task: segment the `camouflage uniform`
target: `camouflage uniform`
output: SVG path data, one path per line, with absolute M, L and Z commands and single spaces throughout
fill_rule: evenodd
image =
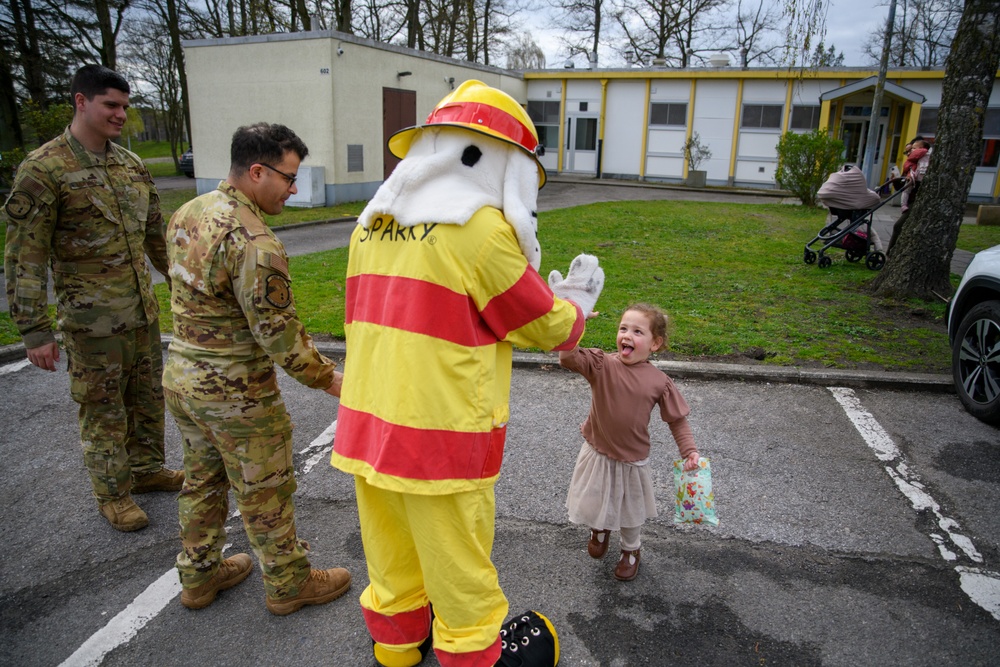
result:
M 101 504 L 128 495 L 132 476 L 159 470 L 164 462 L 164 407 L 160 378 L 162 365 L 157 305 L 145 256 L 165 275 L 167 268 L 163 221 L 155 188 L 147 169 L 136 155 L 108 141 L 105 156 L 89 152 L 67 130 L 29 155 L 19 168 L 3 211 L 7 227 L 5 270 L 10 314 L 29 350 L 55 341 L 47 301 L 47 271 L 51 265 L 56 299 L 57 328 L 64 333 L 73 399 L 80 405 L 79 418 L 85 463 L 91 477 L 95 497 Z
M 237 189 L 223 181 L 216 190 L 186 204 L 172 216 L 167 233 L 172 284 L 171 305 L 174 321 L 174 338 L 170 345 L 164 375 L 167 403 L 183 435 L 185 483 L 178 500 L 183 550 L 176 559 L 181 581 L 189 589 L 208 582 L 219 564 L 224 543 L 228 488 L 232 487 L 253 548 L 262 564 L 267 595 L 273 599 L 297 595 L 311 568 L 303 543 L 296 538 L 292 495 L 296 487 L 291 446 L 292 424 L 280 395 L 274 362 L 308 387 L 325 389 L 333 385 L 335 364 L 318 352 L 296 315 L 284 247 L 263 221 L 263 212 Z

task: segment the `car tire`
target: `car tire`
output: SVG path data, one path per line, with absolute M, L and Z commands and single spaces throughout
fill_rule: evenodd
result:
M 966 314 L 958 328 L 954 340 L 952 354 L 952 364 L 955 389 L 961 401 L 970 414 L 989 424 L 1000 425 L 1000 300 L 990 300 L 976 305 Z

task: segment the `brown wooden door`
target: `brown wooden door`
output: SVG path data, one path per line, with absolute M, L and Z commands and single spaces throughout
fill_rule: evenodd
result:
M 400 160 L 391 154 L 388 148 L 387 142 L 390 136 L 400 129 L 416 125 L 416 95 L 415 91 L 387 88 L 383 88 L 383 179 L 387 179 Z

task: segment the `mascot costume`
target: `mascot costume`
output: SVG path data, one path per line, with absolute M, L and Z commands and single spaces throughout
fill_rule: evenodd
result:
M 558 641 L 550 621 L 532 610 L 505 621 L 508 605 L 491 558 L 495 524 L 494 489 L 501 467 L 509 409 L 512 345 L 558 350 L 576 347 L 605 280 L 596 257 L 578 255 L 565 279 L 555 270 L 547 283 L 537 272 L 542 254 L 536 236 L 536 199 L 546 175 L 536 156 L 538 134 L 524 109 L 508 94 L 477 81 L 466 81 L 436 106 L 424 125 L 401 130 L 389 139 L 389 150 L 402 160 L 362 213 L 350 243 L 345 300 L 346 361 L 331 465 L 355 476 L 357 502 L 370 583 L 359 598 L 378 664 L 388 667 L 418 665 L 432 645 L 442 667 L 552 667 L 558 662 Z

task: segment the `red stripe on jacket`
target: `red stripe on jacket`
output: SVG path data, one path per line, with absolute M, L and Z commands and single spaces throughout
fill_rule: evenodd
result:
M 382 474 L 418 480 L 473 479 L 487 479 L 499 474 L 503 457 L 506 429 L 506 425 L 484 432 L 464 432 L 435 429 L 421 429 L 390 423 L 375 416 L 340 405 L 338 412 L 338 431 L 351 434 L 351 438 L 337 438 L 336 452 L 343 457 L 363 461 Z M 391 447 L 384 446 L 386 442 L 392 442 Z

